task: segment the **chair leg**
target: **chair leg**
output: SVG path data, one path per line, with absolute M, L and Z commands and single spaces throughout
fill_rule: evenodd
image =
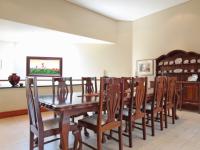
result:
M 72 149 L 77 150 L 82 150 L 82 143 L 81 132 L 81 128 L 78 129 L 72 132 L 74 136 L 74 140 L 75 138 L 74 143 L 74 148 Z
M 44 150 L 44 137 L 40 135 L 39 134 L 38 141 L 38 150 Z
M 111 128 L 109 136 L 107 138 L 108 140 L 112 139 L 112 136 L 113 132 Z
M 106 137 L 105 139 L 106 136 L 104 132 L 102 135 L 102 143 L 105 143 L 106 141 Z
M 29 150 L 33 150 L 34 148 L 34 135 L 30 130 L 30 144 L 29 142 L 30 146 L 29 144 Z
M 152 111 L 151 116 L 151 126 L 152 132 L 152 136 L 155 136 L 154 121 L 154 113 Z
M 146 115 L 147 117 L 146 124 L 149 124 L 149 119 L 150 121 L 149 117 L 150 119 L 148 112 Z
M 102 150 L 102 132 L 98 131 L 97 132 L 97 148 L 98 150 Z
M 129 120 L 128 126 L 129 125 L 128 129 L 129 141 L 129 147 L 132 147 L 132 126 L 133 128 L 132 124 L 132 120 Z M 128 122 L 128 121 L 127 120 L 127 122 Z
M 118 130 L 119 130 L 118 134 L 119 132 L 119 150 L 123 150 L 123 141 L 122 137 L 123 139 L 122 134 L 122 125 L 121 125 Z
M 162 132 L 163 129 L 163 111 L 161 111 L 160 114 L 160 128 Z
M 146 121 L 145 117 L 145 115 L 142 119 L 142 123 L 143 133 L 143 139 L 146 140 L 146 124 L 145 119 Z
M 167 128 L 168 127 L 167 122 L 167 109 L 165 105 L 164 111 L 165 123 L 165 128 Z
M 175 111 L 175 107 L 172 107 L 172 124 L 175 124 L 175 114 L 176 116 Z
M 128 132 L 128 121 L 126 119 L 125 124 L 125 128 L 124 132 Z
M 87 137 L 89 137 L 89 133 L 85 127 L 84 128 L 84 135 Z
M 85 127 L 84 128 L 84 135 L 87 137 L 89 137 L 89 133 Z M 86 114 L 84 114 L 84 117 L 88 117 L 89 116 L 86 112 Z

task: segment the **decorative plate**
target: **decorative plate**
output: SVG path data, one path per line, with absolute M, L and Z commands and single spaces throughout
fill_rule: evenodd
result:
M 168 65 L 168 61 L 167 61 L 163 63 L 165 64 L 163 65 Z
M 175 59 L 175 64 L 181 64 L 182 62 L 182 58 L 179 58 Z
M 182 63 L 187 64 L 189 63 L 189 60 L 183 60 L 185 61 Z
M 196 59 L 192 59 L 191 58 L 190 63 L 196 63 Z
M 174 61 L 170 61 L 169 64 L 170 65 L 174 64 Z
M 174 73 L 179 73 L 183 72 L 183 69 L 176 69 L 175 68 Z
M 194 69 L 191 69 L 190 72 L 194 72 Z
M 163 65 L 163 62 L 159 62 L 158 66 L 159 64 L 159 66 Z

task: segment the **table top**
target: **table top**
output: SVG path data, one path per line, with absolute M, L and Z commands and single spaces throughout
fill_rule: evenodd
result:
M 80 92 L 72 92 L 74 93 L 69 93 L 64 101 L 59 101 L 57 96 L 55 95 L 40 95 L 39 97 L 39 101 L 41 105 L 46 107 L 47 108 L 56 110 L 61 109 L 71 109 L 75 108 L 78 109 L 86 106 L 92 106 L 96 105 L 98 106 L 99 99 L 98 95 L 100 95 L 97 93 L 89 94 L 82 96 L 82 93 Z M 153 91 L 152 89 L 148 89 L 147 92 L 147 99 L 152 96 Z
M 69 93 L 64 101 L 59 101 L 57 96 L 55 95 L 40 95 L 39 98 L 39 103 L 40 101 L 41 105 L 45 105 L 47 107 L 57 109 L 65 107 L 75 107 L 87 104 L 91 104 L 95 103 L 97 104 L 99 100 L 98 96 L 97 94 L 93 95 L 94 94 L 90 95 L 88 94 L 87 96 L 83 96 L 82 97 L 81 92 L 72 92 L 74 93 Z

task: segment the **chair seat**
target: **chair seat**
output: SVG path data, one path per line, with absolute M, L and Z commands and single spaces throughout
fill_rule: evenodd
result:
M 94 115 L 86 117 L 82 118 L 84 119 L 79 120 L 79 122 L 90 124 L 96 126 L 97 124 L 98 115 L 96 114 L 94 114 Z M 107 115 L 105 114 L 102 115 L 102 120 L 101 125 L 104 125 L 105 124 L 107 119 Z
M 124 108 L 122 111 L 122 115 L 126 117 L 130 116 L 129 115 L 129 108 Z M 135 109 L 132 109 L 132 116 L 135 111 Z
M 146 106 L 146 110 L 149 111 L 152 109 L 152 104 L 151 103 L 147 103 Z
M 58 129 L 59 128 L 59 124 L 60 118 L 53 118 L 51 119 L 45 120 L 43 121 L 44 129 L 45 130 Z M 75 125 L 75 123 L 70 122 L 70 126 Z
M 150 102 L 146 104 L 146 110 L 149 111 L 152 109 L 152 102 Z M 163 105 L 164 107 L 165 103 L 163 100 Z M 154 108 L 156 105 L 155 103 Z

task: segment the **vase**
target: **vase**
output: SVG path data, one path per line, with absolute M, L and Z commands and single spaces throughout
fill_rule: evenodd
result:
M 11 73 L 13 74 L 9 76 L 8 79 L 8 80 L 12 86 L 13 87 L 14 87 L 19 83 L 20 79 L 20 77 L 15 73 Z

